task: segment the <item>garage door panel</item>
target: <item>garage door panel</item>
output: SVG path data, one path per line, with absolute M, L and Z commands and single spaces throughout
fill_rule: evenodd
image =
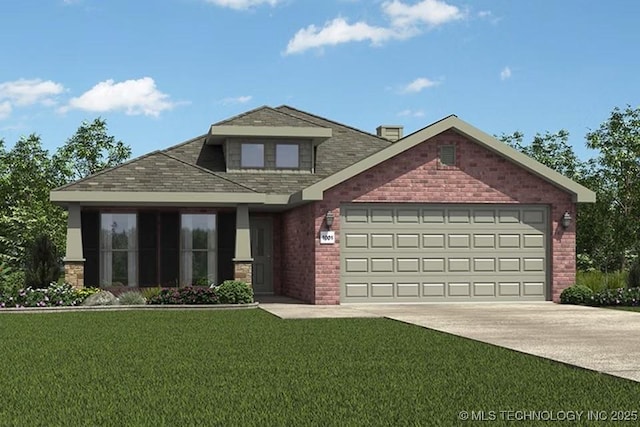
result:
M 419 268 L 419 258 L 398 258 L 396 262 L 397 270 L 399 273 L 406 272 L 416 273 L 420 271 Z
M 397 295 L 400 297 L 418 297 L 419 293 L 420 283 L 397 283 Z
M 385 273 L 393 272 L 394 258 L 371 258 L 371 271 L 375 273 Z
M 393 234 L 379 234 L 371 233 L 371 248 L 393 248 Z
M 422 209 L 422 219 L 423 223 L 428 223 L 441 224 L 445 222 L 445 209 Z
M 345 249 L 354 248 L 368 248 L 368 234 L 359 234 L 345 233 Z
M 346 272 L 350 273 L 353 272 L 357 273 L 364 272 L 368 272 L 368 261 L 366 258 L 362 259 L 358 258 L 346 258 L 345 268 Z
M 481 296 L 485 297 L 490 296 L 495 296 L 495 292 L 496 284 L 493 282 L 474 282 L 473 287 L 473 296 Z
M 397 244 L 397 248 L 416 248 L 416 249 L 420 247 L 419 242 L 420 239 L 419 234 L 397 234 L 396 237 Z
M 467 234 L 448 234 L 448 248 L 470 248 L 470 236 Z
M 422 295 L 425 297 L 445 297 L 445 283 L 441 282 L 442 283 L 422 283 Z
M 448 296 L 457 297 L 466 297 L 470 296 L 470 283 L 466 282 L 450 282 L 448 285 Z
M 394 283 L 371 283 L 371 293 L 372 297 L 384 298 L 385 297 L 394 297 Z
M 546 242 L 548 213 L 545 206 L 495 205 L 437 205 L 359 204 L 343 206 L 345 221 L 341 223 L 341 268 L 342 297 L 345 302 L 387 301 L 512 300 L 544 300 L 548 291 L 547 282 Z

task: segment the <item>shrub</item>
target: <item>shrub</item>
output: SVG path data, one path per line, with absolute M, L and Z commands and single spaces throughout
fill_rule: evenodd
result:
M 635 288 L 640 286 L 640 260 L 636 258 L 633 262 L 630 267 L 627 279 L 627 286 L 630 288 Z
M 156 296 L 159 295 L 163 288 L 159 287 L 147 287 L 145 288 L 140 289 L 140 292 L 145 299 L 147 301 Z
M 582 285 L 574 285 L 564 289 L 560 296 L 560 300 L 562 304 L 584 304 L 588 303 L 591 299 L 593 292 L 589 287 Z
M 128 291 L 121 294 L 118 298 L 120 305 L 142 305 L 146 304 L 146 300 L 140 292 L 134 291 Z
M 625 287 L 627 279 L 627 273 L 623 271 L 605 272 L 594 270 L 590 271 L 578 271 L 576 277 L 576 284 L 586 286 L 595 292 L 605 289 L 616 289 L 621 287 Z
M 25 264 L 25 278 L 27 286 L 36 287 L 42 287 L 48 284 L 57 282 L 61 272 L 58 250 L 49 236 L 45 234 L 41 234 L 30 243 L 27 249 Z
M 25 275 L 23 271 L 19 270 L 15 270 L 7 268 L 4 275 L 0 280 L 0 295 L 13 294 L 17 293 L 18 290 L 25 287 Z
M 159 294 L 153 297 L 148 300 L 148 304 L 218 304 L 219 302 L 215 289 L 199 287 L 180 287 L 182 288 L 166 289 L 162 289 Z
M 213 288 L 218 296 L 220 303 L 225 304 L 232 304 L 253 303 L 253 290 L 247 283 L 240 281 L 227 280 L 218 286 Z
M 606 289 L 596 293 L 590 298 L 589 303 L 590 305 L 599 306 L 640 306 L 640 287 L 635 287 L 631 288 Z
M 76 296 L 83 301 L 90 296 L 101 291 L 99 288 L 93 287 L 83 287 L 85 288 L 75 289 Z

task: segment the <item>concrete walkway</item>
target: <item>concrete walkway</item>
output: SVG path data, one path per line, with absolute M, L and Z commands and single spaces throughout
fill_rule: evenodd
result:
M 280 317 L 288 319 L 343 317 L 384 317 L 503 347 L 640 382 L 640 313 L 587 307 L 555 304 L 550 302 L 536 303 L 474 303 L 440 304 L 355 304 L 336 306 L 316 306 L 287 302 L 260 304 L 260 307 Z

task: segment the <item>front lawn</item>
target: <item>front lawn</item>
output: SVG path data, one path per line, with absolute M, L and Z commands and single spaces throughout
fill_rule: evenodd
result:
M 261 310 L 233 311 L 143 311 L 22 314 L 0 314 L 1 371 L 0 378 L 0 424 L 5 425 L 365 425 L 455 425 L 461 410 L 501 411 L 506 410 L 589 411 L 636 410 L 640 384 L 571 367 L 492 346 L 385 319 L 281 320 Z

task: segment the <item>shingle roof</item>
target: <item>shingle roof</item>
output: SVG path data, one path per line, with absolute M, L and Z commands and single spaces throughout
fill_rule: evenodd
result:
M 124 164 L 56 189 L 56 191 L 134 191 L 251 192 L 281 194 L 292 194 L 388 146 L 388 141 L 371 134 L 286 106 L 275 108 L 261 107 L 220 122 L 214 125 L 325 127 L 332 129 L 332 137 L 317 146 L 315 173 L 294 173 L 226 172 L 225 159 L 222 145 L 207 144 L 207 135 L 202 135 L 174 146 L 139 157 Z
M 112 168 L 57 189 L 67 191 L 133 191 L 184 192 L 254 192 L 248 188 L 197 166 L 188 164 L 165 153 L 156 151 L 116 167 Z
M 214 124 L 217 125 L 250 126 L 277 126 L 300 127 L 321 127 L 310 121 L 284 113 L 267 106 L 263 106 L 258 108 L 241 114 Z

